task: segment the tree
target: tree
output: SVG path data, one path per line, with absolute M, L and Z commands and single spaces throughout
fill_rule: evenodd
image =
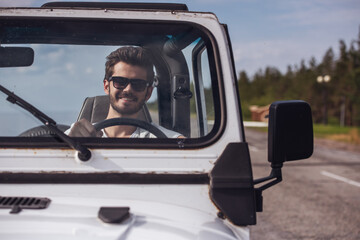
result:
M 244 101 L 248 101 L 250 100 L 252 95 L 251 91 L 251 87 L 250 80 L 245 71 L 241 71 L 239 75 L 238 85 L 239 89 L 239 93 L 242 100 L 243 99 Z
M 345 108 L 346 116 L 346 125 L 360 125 L 360 27 L 359 32 L 358 39 L 352 42 L 348 48 L 344 40 L 339 40 L 339 55 L 337 59 L 332 48 L 328 49 L 323 56 L 322 61 L 318 64 L 313 56 L 309 61 L 307 66 L 305 60 L 301 60 L 300 65 L 288 66 L 287 71 L 284 75 L 277 69 L 273 67 L 266 67 L 265 70 L 259 69 L 251 79 L 248 76 L 245 71 L 240 72 L 239 77 L 239 90 L 242 102 L 244 112 L 248 106 L 253 105 L 265 106 L 276 100 L 295 99 L 301 99 L 309 102 L 312 108 L 314 122 L 319 122 L 323 121 L 324 101 L 328 110 L 326 110 L 330 123 L 339 123 Z M 331 75 L 331 81 L 324 84 L 316 82 L 317 76 Z

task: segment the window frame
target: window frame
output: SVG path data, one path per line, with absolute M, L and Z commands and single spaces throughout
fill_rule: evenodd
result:
M 88 22 L 99 21 L 132 22 L 143 24 L 171 24 L 192 26 L 204 34 L 208 40 L 206 44 L 208 46 L 209 66 L 212 82 L 212 88 L 214 101 L 215 121 L 212 131 L 206 136 L 198 138 L 187 138 L 182 140 L 176 139 L 142 139 L 120 138 L 76 138 L 81 144 L 89 148 L 104 149 L 124 148 L 143 149 L 190 149 L 206 147 L 217 141 L 224 131 L 226 120 L 226 114 L 223 83 L 219 51 L 216 39 L 210 31 L 203 26 L 193 22 L 165 20 L 136 20 L 116 18 L 91 18 L 55 17 L 0 17 L 1 20 L 25 19 L 30 20 L 48 20 L 55 21 L 59 20 L 68 21 L 79 21 Z M 67 144 L 56 138 L 50 137 L 0 137 L 0 146 L 8 148 L 69 148 Z

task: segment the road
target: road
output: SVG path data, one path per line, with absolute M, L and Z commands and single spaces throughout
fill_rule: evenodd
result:
M 349 151 L 347 145 L 319 140 L 315 140 L 314 154 L 310 159 L 284 163 L 283 171 L 283 181 L 263 192 L 264 201 L 263 212 L 257 214 L 257 225 L 250 227 L 250 235 L 252 240 L 265 239 L 341 239 L 351 240 L 360 239 L 360 149 L 354 146 Z M 260 178 L 270 174 L 270 166 L 267 160 L 267 134 L 248 129 L 246 129 L 246 139 L 249 144 L 252 162 L 254 178 Z

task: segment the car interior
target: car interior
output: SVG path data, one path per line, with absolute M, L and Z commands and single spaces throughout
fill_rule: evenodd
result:
M 215 55 L 216 49 L 210 35 L 203 29 L 193 24 L 156 23 L 142 22 L 138 20 L 128 20 L 112 19 L 98 21 L 94 19 L 76 19 L 72 18 L 59 20 L 47 18 L 31 19 L 26 21 L 9 18 L 0 22 L 0 39 L 1 47 L 9 49 L 19 46 L 32 50 L 34 54 L 34 64 L 28 67 L 12 68 L 1 67 L 0 81 L 3 85 L 27 100 L 41 110 L 48 108 L 49 115 L 54 111 L 50 107 L 62 109 L 68 107 L 73 112 L 77 112 L 77 117 L 73 114 L 71 119 L 62 120 L 66 114 L 59 114 L 60 118 L 54 118 L 60 130 L 68 129 L 72 123 L 84 117 L 92 123 L 99 122 L 105 118 L 109 104 L 108 96 L 100 91 L 86 92 L 90 85 L 90 77 L 92 82 L 98 81 L 91 88 L 101 89 L 102 77 L 92 80 L 90 74 L 84 79 L 75 76 L 79 67 L 75 69 L 71 65 L 77 63 L 86 65 L 88 61 L 98 61 L 99 77 L 103 72 L 105 58 L 94 59 L 98 57 L 86 48 L 90 46 L 97 50 L 103 47 L 110 53 L 107 49 L 115 49 L 121 46 L 141 46 L 147 49 L 151 53 L 156 74 L 154 96 L 142 110 L 141 121 L 153 122 L 168 129 L 181 133 L 187 138 L 201 138 L 209 135 L 215 135 L 219 130 L 221 118 L 220 103 L 213 100 L 219 98 L 219 82 L 216 67 Z M 51 137 L 52 133 L 45 126 L 32 124 L 30 127 L 23 123 L 16 125 L 16 121 L 10 119 L 4 119 L 4 132 L 1 137 Z M 71 57 L 69 53 L 80 51 L 83 47 L 88 55 Z M 44 93 L 45 97 L 35 92 L 29 92 L 27 86 L 34 88 L 43 87 L 39 92 Z M 62 65 L 67 72 L 53 74 Z M 72 88 L 72 84 L 81 87 L 77 91 Z M 66 59 L 69 63 L 59 61 L 54 62 L 58 59 Z M 62 88 L 57 85 L 64 84 L 68 81 L 67 86 Z M 52 103 L 54 97 L 59 97 L 59 101 Z M 37 79 L 31 85 L 31 78 Z M 55 86 L 46 88 L 47 84 Z M 6 133 L 10 128 L 13 132 Z

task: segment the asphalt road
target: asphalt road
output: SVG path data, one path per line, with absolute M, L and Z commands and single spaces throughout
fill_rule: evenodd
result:
M 257 225 L 250 227 L 250 235 L 252 240 L 263 239 L 348 239 L 360 239 L 360 147 L 354 146 L 350 147 L 334 142 L 326 142 L 316 139 L 314 153 L 310 159 L 290 162 L 285 163 L 282 171 L 283 175 L 283 181 L 263 192 L 264 201 L 263 212 L 257 213 Z M 246 129 L 246 139 L 249 144 L 253 168 L 254 179 L 269 175 L 271 169 L 267 159 L 267 134 L 248 129 Z

